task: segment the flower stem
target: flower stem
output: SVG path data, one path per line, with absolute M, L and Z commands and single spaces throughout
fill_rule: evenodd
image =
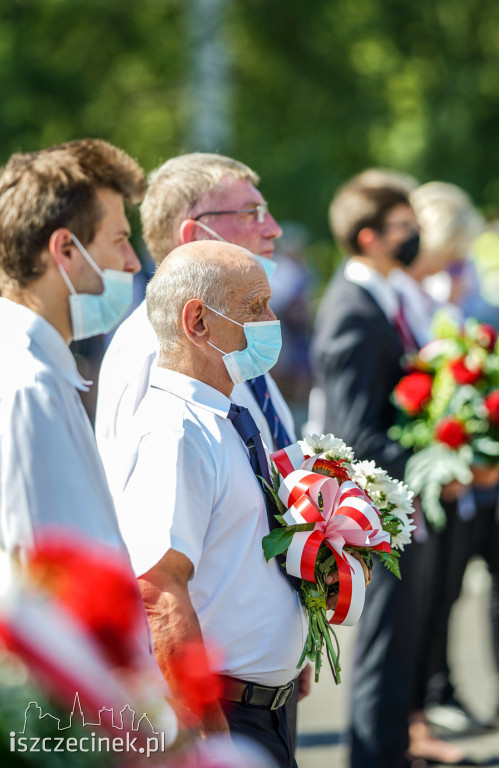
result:
M 318 683 L 322 662 L 323 645 L 326 645 L 326 654 L 336 684 L 341 683 L 340 674 L 341 667 L 339 661 L 339 645 L 335 634 L 326 617 L 326 592 L 325 585 L 319 584 L 315 585 L 309 582 L 302 582 L 301 593 L 303 602 L 307 611 L 309 620 L 309 627 L 306 642 L 298 666 L 302 665 L 306 656 L 315 663 L 315 679 Z M 334 648 L 331 636 L 334 638 Z

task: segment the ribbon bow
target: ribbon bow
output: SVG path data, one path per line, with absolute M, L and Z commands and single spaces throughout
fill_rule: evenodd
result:
M 324 542 L 334 554 L 339 574 L 339 589 L 338 604 L 329 623 L 351 626 L 357 623 L 363 609 L 365 597 L 365 579 L 361 563 L 344 549 L 345 546 L 364 547 L 390 552 L 390 535 L 382 529 L 378 512 L 363 490 L 350 480 L 339 484 L 336 478 L 327 477 L 312 470 L 317 460 L 326 458 L 326 453 L 304 458 L 300 445 L 296 443 L 275 453 L 271 457 L 283 479 L 279 489 L 279 497 L 287 509 L 283 517 L 288 526 L 314 522 L 314 529 L 310 531 L 296 532 L 287 551 L 286 560 L 286 570 L 290 574 L 315 583 L 315 565 L 320 545 Z

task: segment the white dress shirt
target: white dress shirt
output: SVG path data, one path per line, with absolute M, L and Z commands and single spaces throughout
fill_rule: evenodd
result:
M 399 305 L 397 295 L 389 280 L 370 266 L 352 257 L 345 263 L 344 274 L 345 278 L 351 282 L 359 285 L 366 289 L 384 313 L 389 321 L 393 322 L 394 318 L 397 313 Z
M 89 420 L 83 407 L 77 389 L 86 390 L 88 385 L 79 374 L 73 357 L 62 337 L 49 322 L 26 307 L 0 297 L 0 356 L 2 368 L 0 376 L 0 549 L 9 552 L 24 550 L 32 545 L 41 530 L 51 527 L 97 539 L 125 551 L 112 500 Z
M 263 494 L 250 465 L 246 447 L 227 415 L 231 401 L 212 387 L 173 371 L 154 367 L 151 373 L 151 385 L 132 422 L 127 463 L 122 478 L 122 492 L 114 497 L 121 527 L 137 577 L 153 567 L 170 548 L 182 553 L 193 564 L 194 572 L 189 585 L 189 593 L 205 638 L 223 651 L 222 672 L 245 680 L 268 685 L 283 685 L 298 674 L 296 666 L 305 642 L 307 627 L 298 596 L 280 573 L 276 561 L 265 562 L 261 541 L 269 529 Z
M 121 325 L 116 332 L 102 362 L 99 378 L 95 430 L 98 445 L 111 489 L 115 489 L 115 476 L 123 462 L 121 456 L 123 436 L 127 433 L 131 419 L 147 391 L 150 372 L 157 358 L 158 342 L 156 335 L 147 317 L 145 300 Z M 235 386 L 231 398 L 236 403 L 249 409 L 257 425 L 264 443 L 271 453 L 274 449 L 272 437 L 267 421 L 250 388 L 245 382 Z M 296 439 L 292 415 L 273 379 L 267 373 L 266 381 L 275 410 L 287 431 L 292 442 Z

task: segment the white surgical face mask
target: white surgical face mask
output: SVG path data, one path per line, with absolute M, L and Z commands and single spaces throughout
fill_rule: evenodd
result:
M 223 355 L 223 360 L 229 375 L 234 384 L 238 384 L 265 374 L 275 365 L 278 359 L 282 343 L 280 324 L 279 320 L 271 321 L 250 322 L 242 324 L 234 320 L 206 305 L 204 306 L 227 320 L 242 327 L 247 341 L 247 347 L 243 350 L 236 350 L 227 354 L 210 342 L 207 343 Z
M 81 293 L 77 293 L 64 269 L 59 264 L 59 270 L 69 289 L 71 294 L 69 298 L 73 337 L 74 341 L 110 332 L 109 331 L 116 325 L 126 312 L 132 302 L 133 288 L 133 274 L 111 269 L 101 270 L 75 235 L 71 233 L 71 238 L 78 249 L 104 282 L 104 292 L 98 295 Z
M 275 270 L 278 264 L 273 260 L 269 258 L 265 258 L 255 253 L 251 252 L 259 261 L 265 271 L 267 278 L 269 281 Z M 210 234 L 216 239 L 221 242 L 228 243 L 228 242 L 211 228 L 202 222 L 197 220 L 193 220 L 198 226 Z

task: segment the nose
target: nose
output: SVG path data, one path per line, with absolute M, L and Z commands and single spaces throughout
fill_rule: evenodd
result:
M 133 248 L 128 241 L 125 246 L 125 262 L 123 271 L 134 274 L 138 273 L 141 269 L 141 264 Z
M 262 319 L 266 321 L 273 321 L 277 319 L 277 318 L 274 312 L 271 307 L 268 304 L 265 311 L 265 315 Z
M 267 238 L 272 239 L 276 239 L 282 235 L 282 230 L 270 212 L 267 212 L 264 223 L 262 229 L 262 235 Z

